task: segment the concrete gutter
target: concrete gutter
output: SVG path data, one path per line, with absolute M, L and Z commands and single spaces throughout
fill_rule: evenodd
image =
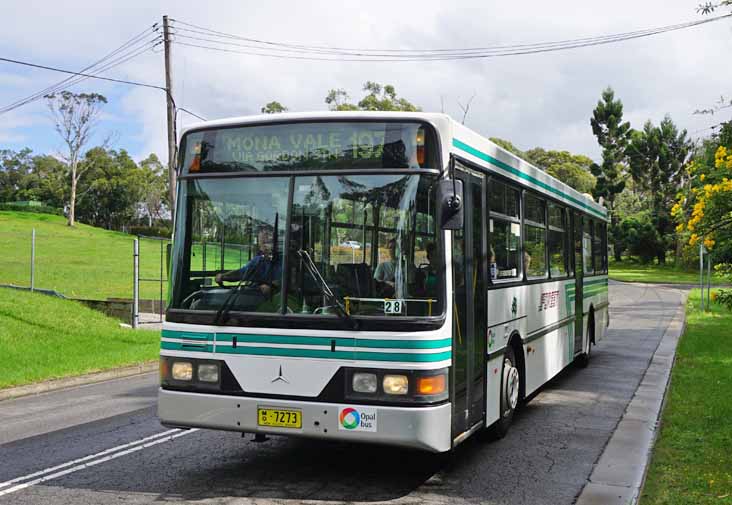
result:
M 0 401 L 31 395 L 37 394 L 84 385 L 153 372 L 157 372 L 159 364 L 157 360 L 136 365 L 118 368 L 87 374 L 71 377 L 51 380 L 38 383 L 14 387 L 4 389 L 0 389 Z
M 635 393 L 624 414 L 595 465 L 587 483 L 576 501 L 576 505 L 625 505 L 637 503 L 645 480 L 648 465 L 660 424 L 660 415 L 663 410 L 678 342 L 686 327 L 686 301 L 688 293 L 684 293 L 682 303 L 667 328 Z

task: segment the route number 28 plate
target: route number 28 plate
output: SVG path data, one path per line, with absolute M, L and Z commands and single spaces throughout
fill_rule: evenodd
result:
M 404 300 L 384 300 L 384 314 L 401 314 L 404 308 Z

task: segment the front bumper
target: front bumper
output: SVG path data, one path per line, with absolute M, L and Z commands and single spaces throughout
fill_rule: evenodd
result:
M 448 451 L 451 447 L 451 407 L 449 403 L 431 407 L 362 406 L 355 404 L 339 404 L 226 396 L 165 390 L 160 388 L 158 402 L 158 415 L 162 424 L 173 427 L 214 429 L 254 433 L 264 433 L 345 441 L 379 443 L 438 452 Z M 300 409 L 302 413 L 302 429 L 257 426 L 257 407 Z M 339 417 L 342 410 L 349 407 L 358 411 L 376 415 L 371 431 L 344 428 Z

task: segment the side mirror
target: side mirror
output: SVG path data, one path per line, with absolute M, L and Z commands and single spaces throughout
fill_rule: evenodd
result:
M 457 179 L 455 180 L 440 180 L 437 193 L 437 201 L 439 212 L 439 219 L 442 229 L 451 230 L 463 229 L 464 213 L 463 184 L 461 180 Z

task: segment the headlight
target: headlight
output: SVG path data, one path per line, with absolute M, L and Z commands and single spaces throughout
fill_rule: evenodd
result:
M 218 365 L 205 363 L 198 365 L 198 380 L 202 382 L 213 383 L 218 382 L 219 378 L 219 370 Z
M 193 377 L 193 366 L 191 362 L 177 361 L 173 363 L 171 376 L 174 380 L 185 381 L 191 381 Z
M 406 375 L 385 375 L 383 379 L 383 389 L 385 393 L 393 395 L 406 395 L 408 392 L 408 379 Z
M 354 392 L 363 393 L 375 393 L 377 390 L 377 378 L 376 374 L 370 373 L 354 373 L 352 380 L 352 387 Z

